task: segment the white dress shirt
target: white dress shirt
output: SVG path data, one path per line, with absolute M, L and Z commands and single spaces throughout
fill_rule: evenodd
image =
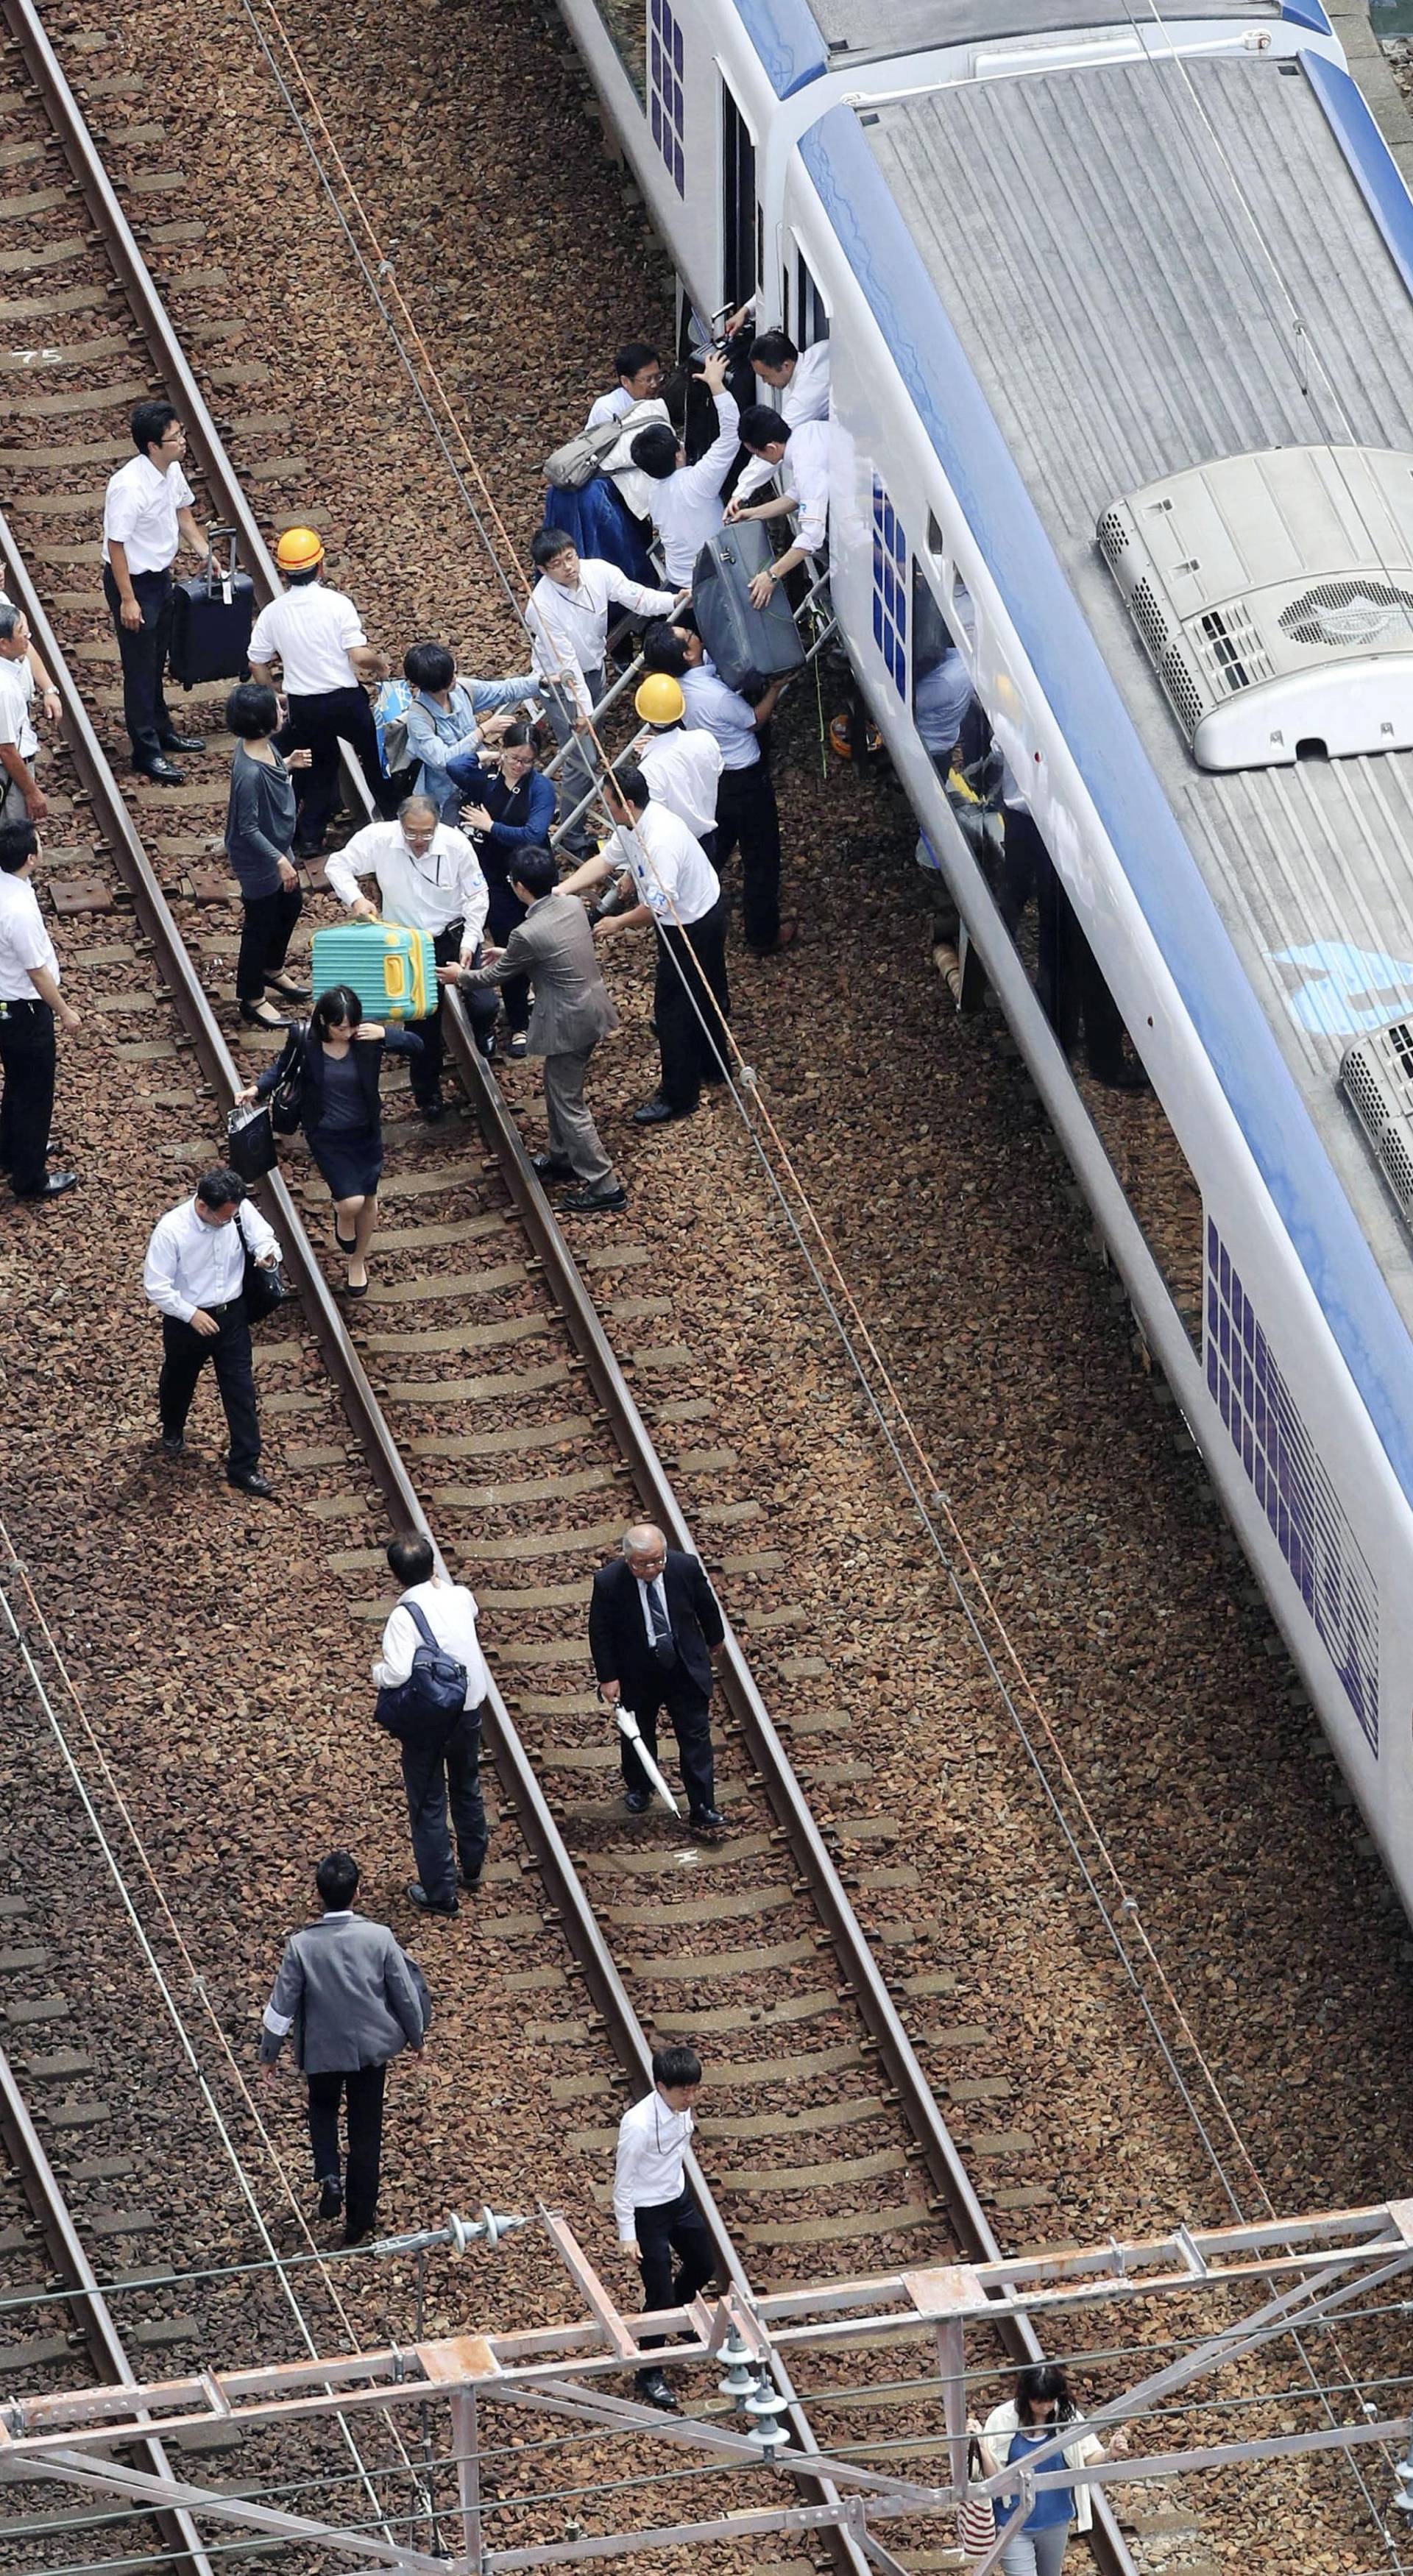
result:
M 0 1000 L 36 1002 L 39 998 L 28 969 L 46 970 L 59 982 L 59 964 L 44 922 L 34 888 L 28 878 L 14 873 L 0 873 Z
M 179 545 L 178 510 L 192 507 L 195 497 L 179 463 L 173 461 L 163 472 L 145 455 L 136 455 L 112 475 L 106 488 L 103 521 L 103 558 L 109 563 L 111 542 L 123 545 L 130 575 L 169 569 Z
M 679 589 L 690 586 L 698 553 L 704 543 L 720 530 L 725 515 L 720 488 L 735 458 L 739 444 L 737 428 L 739 409 L 734 397 L 725 389 L 715 397 L 719 434 L 697 464 L 679 466 L 669 478 L 651 483 L 650 510 L 662 545 L 667 576 Z
M 284 689 L 289 696 L 315 696 L 358 685 L 358 674 L 349 658 L 348 647 L 365 645 L 367 640 L 357 611 L 348 597 L 317 582 L 292 588 L 260 610 L 251 634 L 247 657 L 251 663 L 282 662 Z
M 238 1217 L 223 1225 L 208 1224 L 198 1213 L 194 1195 L 162 1217 L 152 1231 L 144 1261 L 143 1286 L 148 1299 L 165 1315 L 188 1324 L 195 1310 L 227 1305 L 242 1294 L 246 1247 L 260 1260 L 268 1254 L 280 1259 L 280 1246 L 267 1220 L 249 1200 L 242 1201 Z
M 675 594 L 637 584 L 606 560 L 581 560 L 577 586 L 568 590 L 542 574 L 533 587 L 525 615 L 536 669 L 542 679 L 560 679 L 572 689 L 582 713 L 592 713 L 592 702 L 582 676 L 589 670 L 601 671 L 605 653 L 611 602 L 645 617 L 666 618 L 675 603 Z
M 826 543 L 828 526 L 830 433 L 828 420 L 809 420 L 792 431 L 780 469 L 781 488 L 792 495 L 797 506 L 796 541 L 811 552 L 818 552 Z
M 715 736 L 704 728 L 677 727 L 648 743 L 638 754 L 638 764 L 651 785 L 654 803 L 677 815 L 700 840 L 716 828 L 716 796 L 723 763 L 722 749 Z
M 722 680 L 708 656 L 699 665 L 687 670 L 681 680 L 688 725 L 709 731 L 721 749 L 724 768 L 730 772 L 756 766 L 761 756 L 754 711 L 746 700 Z
M 592 405 L 586 424 L 586 432 L 605 426 L 622 417 L 633 407 L 635 398 L 621 382 L 610 391 L 597 398 Z
M 369 824 L 353 834 L 343 849 L 325 860 L 326 883 L 349 907 L 360 899 L 359 875 L 376 874 L 383 918 L 392 924 L 424 930 L 434 938 L 459 918 L 463 923 L 461 957 L 469 958 L 479 941 L 490 906 L 487 885 L 471 841 L 459 829 L 439 823 L 426 853 L 419 857 L 408 848 L 399 820 Z
M 679 816 L 654 802 L 637 817 L 631 842 L 625 830 L 614 833 L 612 865 L 630 869 L 639 898 L 663 929 L 688 928 L 712 910 L 720 895 L 720 880 L 691 829 Z
M 27 658 L 23 656 L 18 659 L 0 658 L 0 742 L 14 747 L 23 761 L 30 763 L 38 749 L 38 738 L 32 719 L 32 710 L 35 688 L 33 673 Z
M 830 396 L 830 342 L 825 338 L 800 351 L 792 375 L 779 394 L 779 405 L 787 430 L 792 431 L 806 421 L 827 420 Z M 736 487 L 736 499 L 747 499 L 773 478 L 777 470 L 765 458 L 753 458 L 744 470 Z
M 630 2245 L 636 2238 L 635 2213 L 640 2208 L 657 2207 L 679 2198 L 684 2188 L 683 2157 L 695 2125 L 691 2110 L 673 2111 L 655 2086 L 654 2091 L 624 2114 L 619 2125 L 613 2195 L 613 2207 L 621 2244 Z
M 412 1601 L 421 1610 L 439 1646 L 464 1666 L 468 1675 L 464 1707 L 477 1708 L 487 1697 L 491 1687 L 490 1675 L 478 1639 L 476 1601 L 467 1587 L 433 1579 L 408 1587 L 384 1628 L 381 1655 L 372 1665 L 373 1681 L 381 1688 L 393 1688 L 409 1680 L 415 1651 L 425 1642 L 404 1604 Z

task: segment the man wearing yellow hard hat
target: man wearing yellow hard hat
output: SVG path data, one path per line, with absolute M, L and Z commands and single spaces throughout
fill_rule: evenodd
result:
M 723 764 L 722 751 L 714 736 L 703 728 L 685 726 L 685 698 L 678 680 L 666 673 L 649 673 L 640 683 L 633 702 L 639 718 L 652 728 L 652 739 L 639 749 L 638 763 L 651 786 L 654 801 L 681 817 L 714 863 L 717 843 L 716 801 Z
M 375 725 L 365 686 L 387 676 L 387 658 L 369 646 L 357 612 L 349 597 L 325 585 L 320 577 L 325 549 L 313 528 L 287 528 L 278 541 L 275 558 L 286 585 L 283 595 L 260 611 L 250 637 L 249 658 L 253 681 L 276 686 L 275 665 L 279 663 L 287 714 L 277 741 L 281 752 L 308 749 L 309 769 L 295 772 L 298 807 L 293 857 L 308 858 L 320 852 L 337 798 L 339 745 L 344 740 L 356 754 L 379 811 L 384 810 L 388 791 L 382 772 Z

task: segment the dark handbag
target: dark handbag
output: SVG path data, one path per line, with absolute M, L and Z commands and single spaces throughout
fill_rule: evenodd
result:
M 238 680 L 245 675 L 255 607 L 252 577 L 236 568 L 236 532 L 233 528 L 209 527 L 208 542 L 230 545 L 230 569 L 225 575 L 216 574 L 210 560 L 201 574 L 174 583 L 168 665 L 172 677 L 186 689 L 223 679 Z
M 227 1162 L 247 1184 L 255 1182 L 277 1167 L 277 1152 L 269 1108 L 261 1102 L 244 1108 L 233 1108 L 228 1115 Z
M 269 1099 L 269 1113 L 273 1131 L 279 1135 L 291 1135 L 299 1129 L 304 1115 L 306 1080 L 305 1052 L 309 1023 L 297 1025 L 287 1040 L 279 1076 Z
M 238 1208 L 236 1218 L 244 1252 L 244 1274 L 242 1292 L 247 1326 L 262 1322 L 295 1294 L 284 1280 L 277 1264 L 270 1266 L 261 1264 L 252 1250 Z
M 405 1599 L 398 1605 L 407 1611 L 422 1640 L 414 1652 L 409 1678 L 401 1684 L 380 1688 L 375 1709 L 375 1721 L 401 1741 L 428 1747 L 448 1737 L 463 1716 L 468 1678 L 465 1666 L 440 1646 L 421 1608 Z

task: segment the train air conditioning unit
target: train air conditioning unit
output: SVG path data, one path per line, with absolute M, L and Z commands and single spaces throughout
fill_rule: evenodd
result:
M 1111 504 L 1098 521 L 1098 542 L 1184 735 L 1200 767 L 1225 772 L 1286 764 L 1308 757 L 1349 757 L 1413 748 L 1413 453 L 1318 444 L 1244 454 L 1175 473 Z
M 1340 1082 L 1345 1095 L 1362 1126 L 1378 1166 L 1406 1224 L 1413 1228 L 1413 1018 L 1403 1017 L 1363 1035 L 1348 1047 L 1341 1061 Z

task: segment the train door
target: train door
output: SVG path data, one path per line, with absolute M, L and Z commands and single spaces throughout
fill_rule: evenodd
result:
M 757 198 L 755 145 L 744 118 L 727 84 L 722 80 L 722 304 L 731 313 L 755 295 L 761 263 L 762 217 Z

